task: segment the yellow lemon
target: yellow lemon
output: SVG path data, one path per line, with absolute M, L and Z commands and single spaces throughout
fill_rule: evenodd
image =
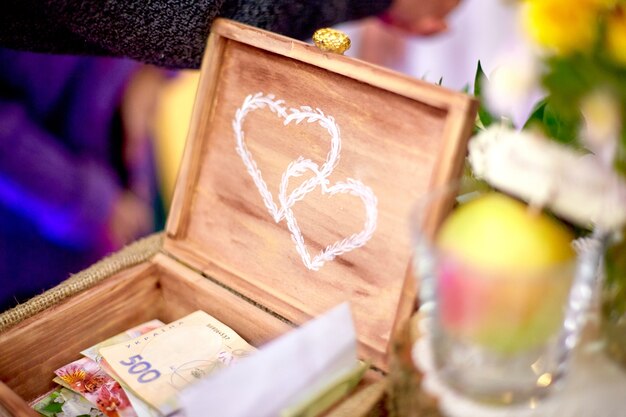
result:
M 571 244 L 573 235 L 563 226 L 555 220 L 542 213 L 531 213 L 526 205 L 514 199 L 499 193 L 493 192 L 481 196 L 459 207 L 447 219 L 440 230 L 437 242 L 439 248 L 443 250 L 453 252 L 467 261 L 480 266 L 494 268 L 536 269 L 569 261 L 575 256 Z
M 573 236 L 560 224 L 546 215 L 530 213 L 524 204 L 499 193 L 489 193 L 461 206 L 444 222 L 437 241 L 440 252 L 437 263 L 438 301 L 441 324 L 451 334 L 506 355 L 513 354 L 541 345 L 557 332 L 563 320 L 563 313 L 574 270 L 574 252 L 570 244 Z

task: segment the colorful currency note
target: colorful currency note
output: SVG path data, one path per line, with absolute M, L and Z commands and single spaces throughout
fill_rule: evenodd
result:
M 99 349 L 108 346 L 114 345 L 137 337 L 146 333 L 154 330 L 164 325 L 162 321 L 156 319 L 141 324 L 103 341 L 82 351 L 81 354 L 99 363 L 102 369 L 111 376 L 115 378 L 112 370 L 106 368 L 104 363 L 101 363 L 101 357 L 99 354 Z M 123 383 L 123 381 L 118 380 L 131 405 L 138 417 L 160 417 L 161 413 L 151 407 L 146 403 L 135 395 L 132 390 Z
M 44 416 L 49 417 L 81 417 L 85 416 L 94 417 L 104 417 L 104 414 L 99 410 L 90 402 L 81 395 L 61 387 L 59 387 L 35 400 L 30 404 L 33 409 Z
M 165 323 L 157 319 L 154 319 L 127 330 L 86 349 L 81 352 L 82 355 L 91 359 L 99 363 L 101 358 L 98 352 L 100 348 L 117 344 L 137 337 L 164 325 Z
M 205 312 L 198 311 L 132 340 L 115 345 L 101 348 L 100 352 L 106 364 L 119 379 L 150 405 L 166 415 L 176 411 L 179 407 L 176 395 L 180 390 L 195 381 L 219 369 L 229 366 L 241 358 L 249 355 L 256 350 L 231 329 Z
M 82 358 L 56 370 L 55 373 L 57 376 L 54 381 L 67 388 L 82 395 L 93 404 L 108 417 L 138 417 L 130 404 L 129 400 L 118 382 L 101 369 L 98 363 L 88 358 Z

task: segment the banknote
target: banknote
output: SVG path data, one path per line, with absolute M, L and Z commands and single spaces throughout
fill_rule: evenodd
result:
M 95 417 L 104 417 L 104 414 L 99 410 L 90 402 L 81 395 L 62 387 L 58 387 L 35 400 L 30 404 L 32 408 L 40 414 L 47 417 L 80 417 L 84 416 Z
M 131 340 L 115 345 L 101 348 L 99 352 L 103 359 L 105 369 L 110 369 L 113 374 L 129 387 L 142 399 L 162 413 L 167 415 L 179 408 L 176 394 L 182 389 L 197 380 L 219 369 L 229 366 L 241 358 L 249 355 L 256 350 L 231 329 L 205 312 L 197 311 L 189 315 Z
M 138 417 L 132 407 L 128 398 L 118 382 L 101 369 L 98 363 L 90 359 L 85 357 L 64 366 L 55 371 L 56 377 L 54 381 L 66 388 L 83 395 L 88 400 L 93 404 L 108 417 Z
M 157 319 L 155 319 L 136 326 L 101 342 L 82 351 L 81 354 L 99 363 L 102 369 L 110 375 L 112 374 L 112 370 L 106 368 L 104 363 L 100 363 L 102 358 L 99 354 L 99 349 L 108 346 L 114 345 L 134 338 L 156 329 L 166 324 Z M 135 395 L 134 392 L 121 381 L 118 380 L 131 405 L 138 417 L 161 417 L 160 413 Z
M 204 417 L 208 415 L 223 417 L 243 417 L 312 416 L 322 412 L 358 383 L 366 367 L 357 363 L 357 338 L 349 304 L 343 303 L 322 315 L 266 344 L 256 354 L 244 361 L 223 371 L 211 378 L 206 378 L 187 388 L 179 394 L 179 402 L 187 417 Z
M 97 362 L 100 362 L 99 349 L 108 346 L 114 345 L 137 337 L 164 325 L 165 323 L 157 319 L 154 319 L 127 330 L 86 349 L 81 352 L 82 355 L 91 359 Z

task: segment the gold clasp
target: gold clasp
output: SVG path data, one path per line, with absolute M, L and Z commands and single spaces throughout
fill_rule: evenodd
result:
M 321 51 L 342 54 L 350 48 L 351 42 L 347 34 L 338 30 L 330 28 L 324 28 L 316 31 L 313 36 L 313 40 L 315 44 Z

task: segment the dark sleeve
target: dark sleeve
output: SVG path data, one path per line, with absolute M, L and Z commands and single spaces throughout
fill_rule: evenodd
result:
M 346 21 L 380 13 L 388 7 L 392 0 L 168 0 L 3 0 L 0 6 L 0 45 L 11 48 L 43 52 L 123 56 L 162 66 L 177 68 L 199 68 L 211 24 L 216 17 L 225 17 L 300 39 L 309 38 L 315 29 Z
M 31 120 L 22 105 L 14 102 L 0 100 L 0 197 L 4 204 L 19 212 L 26 214 L 37 226 L 41 231 L 52 239 L 72 247 L 103 247 L 107 242 L 105 230 L 113 205 L 121 190 L 113 173 L 105 167 L 91 160 L 75 156 L 66 149 L 57 138 L 39 127 L 37 123 Z
M 330 26 L 343 22 L 380 14 L 390 6 L 392 0 L 280 0 L 276 1 L 266 0 L 257 1 L 253 0 L 227 0 L 222 11 L 223 16 L 251 25 L 299 39 L 310 38 L 317 29 Z

